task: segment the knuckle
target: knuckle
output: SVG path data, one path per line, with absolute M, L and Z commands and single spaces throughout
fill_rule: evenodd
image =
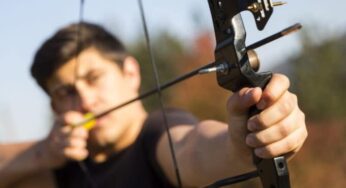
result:
M 305 113 L 303 113 L 300 109 L 299 111 L 299 115 L 301 120 L 302 120 L 304 124 L 305 126 L 305 121 L 306 117 Z
M 276 74 L 276 76 L 280 83 L 284 84 L 288 86 L 290 85 L 290 81 L 289 81 L 288 77 L 282 74 Z
M 60 132 L 64 135 L 66 135 L 70 134 L 72 130 L 70 126 L 65 126 L 61 128 L 59 132 Z
M 289 114 L 292 110 L 293 108 L 294 110 L 295 102 L 292 100 L 286 100 L 286 101 L 281 104 L 283 105 L 280 105 L 279 110 L 280 113 L 283 114 Z
M 77 154 L 76 152 L 75 160 L 76 160 L 80 161 L 85 159 L 88 155 L 88 154 L 87 150 L 83 149 L 84 150 L 79 150 Z
M 291 97 L 292 97 L 294 102 L 297 103 L 298 102 L 298 98 L 296 94 L 292 93 L 291 92 Z
M 80 127 L 78 127 L 74 128 L 71 132 L 71 136 L 75 137 L 81 134 L 82 134 L 82 129 L 81 131 Z
M 307 138 L 309 134 L 306 128 L 304 128 L 304 140 L 306 140 L 306 138 Z
M 70 146 L 79 148 L 83 148 L 86 144 L 83 140 L 76 138 L 72 138 L 71 140 L 70 138 L 69 144 L 70 142 Z
M 301 111 L 299 109 L 297 123 L 299 128 L 302 132 L 302 135 L 305 139 L 308 135 L 308 133 L 305 121 L 305 114 Z
M 289 139 L 285 141 L 284 144 L 285 144 L 284 149 L 285 147 L 287 152 L 292 151 L 295 149 L 297 144 L 296 143 L 296 139 Z
M 66 139 L 65 143 L 66 141 L 66 147 L 70 147 L 74 145 L 74 142 L 72 138 L 67 138 L 69 139 Z
M 252 136 L 247 137 L 247 140 L 246 140 L 250 146 L 254 147 L 258 147 L 263 145 L 261 138 L 261 136 L 257 134 L 251 133 L 250 135 Z
M 80 150 L 82 149 L 69 148 L 65 148 L 63 151 L 64 156 L 69 159 L 76 160 L 82 160 L 86 158 L 88 154 L 87 154 L 88 152 L 84 149 Z
M 82 140 L 76 140 L 75 146 L 77 147 L 84 148 L 86 147 L 86 142 Z
M 88 135 L 88 134 L 86 129 L 82 127 L 79 127 L 75 129 L 73 133 L 73 137 L 74 137 L 82 139 L 87 139 Z
M 273 149 L 269 146 L 264 146 L 266 147 L 257 148 L 255 149 L 255 153 L 258 157 L 265 158 L 270 158 L 274 156 L 275 156 L 275 150 Z
M 62 117 L 64 124 L 70 124 L 71 120 L 71 113 L 69 112 L 67 113 Z
M 306 128 L 304 127 L 302 131 L 301 130 L 302 138 L 302 142 L 304 142 L 308 136 L 308 132 Z
M 285 122 L 281 124 L 280 125 L 278 129 L 279 133 L 281 137 L 287 137 L 289 134 L 291 130 L 291 125 L 288 123 Z
M 261 112 L 260 114 L 256 115 L 257 126 L 262 127 L 266 127 L 265 124 L 265 120 Z
M 266 147 L 264 148 L 263 157 L 267 157 L 267 158 L 275 156 L 275 154 L 276 154 L 274 149 L 271 147 Z
M 74 139 L 70 139 L 69 142 L 69 146 L 73 147 L 77 147 L 79 144 L 78 140 Z
M 265 90 L 264 96 L 265 94 L 265 100 L 268 101 L 275 101 L 275 100 L 277 96 L 274 92 L 275 91 L 269 90 Z
M 62 153 L 63 153 L 64 156 L 68 158 L 71 158 L 72 156 L 72 150 L 69 148 L 64 148 Z

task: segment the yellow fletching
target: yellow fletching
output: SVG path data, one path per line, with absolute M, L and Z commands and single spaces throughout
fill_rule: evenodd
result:
M 88 113 L 84 115 L 84 117 L 86 120 L 90 120 L 89 119 L 91 120 L 87 122 L 82 125 L 85 129 L 89 130 L 93 128 L 95 126 L 96 122 L 92 113 Z

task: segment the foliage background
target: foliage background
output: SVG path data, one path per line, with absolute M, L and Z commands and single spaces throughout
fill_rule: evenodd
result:
M 288 6 L 277 11 L 280 16 L 273 17 L 271 26 L 278 30 L 295 20 L 293 15 L 299 15 L 299 21 L 316 18 L 314 22 L 320 26 L 307 27 L 300 37 L 300 46 L 288 49 L 282 41 L 275 42 L 287 48 L 279 53 L 273 53 L 271 44 L 258 50 L 260 56 L 265 52 L 272 57 L 285 56 L 291 52 L 300 52 L 285 59 L 276 67 L 270 69 L 276 72 L 282 72 L 288 75 L 292 82 L 291 90 L 298 94 L 301 106 L 306 113 L 309 136 L 305 145 L 301 151 L 289 164 L 293 187 L 303 188 L 310 187 L 323 188 L 327 187 L 340 188 L 346 186 L 346 137 L 345 122 L 346 116 L 345 109 L 345 79 L 346 71 L 344 58 L 346 38 L 343 12 L 345 1 L 341 0 L 320 1 L 307 0 L 303 1 L 289 1 Z M 28 70 L 33 52 L 44 38 L 61 26 L 77 20 L 78 1 L 64 0 L 54 1 L 33 0 L 20 2 L 14 1 L 0 1 L 0 19 L 3 26 L 0 30 L 0 61 L 2 66 L 0 84 L 2 88 L 0 103 L 0 141 L 21 138 L 40 129 L 48 133 L 50 120 L 49 102 L 43 103 L 32 103 L 40 100 L 44 101 L 45 97 L 36 87 L 28 74 Z M 189 4 L 193 5 L 189 11 L 193 13 L 202 11 L 197 1 L 190 1 L 180 0 L 182 6 L 173 7 L 179 0 L 167 1 L 156 1 L 148 0 L 146 4 L 151 8 L 150 14 L 156 19 L 164 20 L 163 29 L 156 32 L 152 37 L 156 61 L 159 65 L 160 81 L 164 82 L 209 62 L 213 60 L 214 40 L 211 31 L 198 25 L 205 22 L 198 14 L 192 16 L 197 21 L 195 25 L 187 27 L 179 16 L 181 9 Z M 220 88 L 216 85 L 214 73 L 193 78 L 183 83 L 179 84 L 164 92 L 165 105 L 176 106 L 191 111 L 201 119 L 213 118 L 225 121 L 225 103 L 230 93 Z M 137 19 L 138 10 L 136 5 L 122 6 L 127 3 L 136 1 L 123 1 L 115 6 L 116 1 L 96 0 L 98 1 L 86 0 L 85 17 L 89 20 L 100 23 L 108 28 L 117 28 L 113 31 L 118 35 L 120 30 L 131 23 L 139 25 L 124 31 L 120 37 L 126 37 L 132 33 L 137 33 L 142 29 Z M 142 63 L 143 86 L 142 91 L 155 87 L 146 46 L 143 40 L 143 36 L 138 36 L 136 40 L 129 42 L 128 47 Z M 190 32 L 189 41 L 182 39 L 171 32 L 172 28 Z M 156 95 L 145 101 L 147 109 L 151 111 L 157 107 Z M 237 185 L 236 187 L 255 187 L 258 182 L 254 181 L 249 183 Z M 164 3 L 170 3 L 170 10 L 163 13 L 159 11 Z M 173 28 L 168 26 L 171 20 L 178 20 Z M 246 26 L 253 26 L 252 22 L 245 22 Z M 191 32 L 191 28 L 195 28 L 200 32 Z M 13 107 L 9 102 L 16 102 L 17 106 Z M 256 40 L 264 36 L 257 36 L 250 41 Z M 34 126 L 39 124 L 43 124 L 38 129 Z M 124 17 L 112 13 L 124 14 Z M 169 12 L 173 12 L 172 16 L 168 16 Z M 268 61 L 262 61 L 265 66 Z M 264 37 L 272 33 L 265 33 Z M 31 50 L 21 48 L 25 46 Z M 33 93 L 33 87 L 37 93 Z
M 308 27 L 299 35 L 302 47 L 301 52 L 284 60 L 282 64 L 273 68 L 273 72 L 285 73 L 291 80 L 291 90 L 298 95 L 300 105 L 306 115 L 309 136 L 303 148 L 289 164 L 292 183 L 292 187 L 299 188 L 313 187 L 318 188 L 332 187 L 341 188 L 346 185 L 346 104 L 346 84 L 346 66 L 344 58 L 346 51 L 346 34 L 327 38 L 315 34 L 313 29 Z M 164 31 L 155 37 L 153 44 L 155 53 L 155 60 L 159 66 L 161 81 L 170 79 L 213 61 L 213 53 L 214 43 L 212 33 L 204 32 L 194 38 L 193 43 L 188 49 L 184 49 L 183 42 Z M 195 77 L 182 83 L 176 85 L 164 92 L 165 105 L 178 106 L 194 113 L 201 119 L 207 119 L 211 118 L 223 121 L 227 119 L 225 112 L 225 103 L 230 93 L 217 86 L 214 73 Z M 147 53 L 141 53 L 147 50 L 144 45 L 134 44 L 132 50 L 137 57 L 142 60 L 143 74 L 150 72 L 151 67 Z M 258 179 L 239 184 L 233 187 L 260 187 Z M 150 100 L 145 104 L 149 110 L 157 107 L 157 103 Z M 153 86 L 153 80 L 148 79 L 144 82 L 145 87 Z M 323 40 L 317 40 L 323 37 Z

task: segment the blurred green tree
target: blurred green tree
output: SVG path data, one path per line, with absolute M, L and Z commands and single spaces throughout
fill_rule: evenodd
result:
M 314 32 L 309 30 L 303 34 L 301 38 L 303 48 L 299 54 L 287 60 L 291 63 L 292 69 L 292 88 L 298 95 L 302 107 L 310 120 L 332 119 L 339 118 L 345 118 L 346 112 L 346 84 L 346 65 L 345 61 L 346 47 L 346 34 L 338 37 L 334 37 L 319 41 L 315 40 L 323 38 L 315 35 L 308 35 Z
M 179 74 L 178 70 L 176 65 L 179 64 L 180 58 L 182 57 L 185 50 L 180 40 L 169 33 L 165 31 L 159 32 L 151 38 L 151 46 L 153 53 L 153 60 L 157 66 L 160 84 L 162 84 L 172 79 L 176 78 Z M 141 74 L 142 78 L 141 91 L 144 92 L 156 88 L 156 82 L 150 55 L 149 49 L 144 37 L 140 36 L 139 38 L 129 45 L 129 50 L 132 55 L 138 60 L 141 66 Z M 157 98 L 157 94 L 143 100 L 145 107 L 150 111 L 157 108 L 159 104 Z M 169 101 L 172 96 L 172 91 L 171 93 L 169 89 L 163 92 L 163 99 Z

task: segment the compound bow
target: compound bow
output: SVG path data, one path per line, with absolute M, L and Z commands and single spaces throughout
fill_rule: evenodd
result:
M 225 89 L 235 92 L 244 87 L 259 87 L 264 88 L 273 75 L 269 72 L 257 73 L 259 66 L 259 60 L 254 50 L 256 48 L 277 39 L 301 28 L 301 24 L 296 24 L 260 41 L 248 46 L 245 45 L 246 32 L 240 12 L 249 11 L 253 14 L 258 29 L 262 30 L 266 25 L 273 12 L 273 7 L 285 4 L 281 2 L 273 2 L 270 0 L 208 0 L 213 22 L 216 40 L 215 58 L 215 62 L 209 64 L 188 73 L 178 78 L 161 85 L 158 77 L 157 70 L 153 56 L 153 51 L 150 43 L 148 31 L 146 24 L 144 9 L 141 0 L 138 0 L 144 30 L 148 48 L 150 53 L 151 61 L 154 70 L 156 83 L 156 88 L 143 93 L 137 97 L 89 118 L 78 125 L 84 125 L 87 123 L 125 106 L 133 102 L 147 97 L 153 94 L 158 93 L 165 122 L 167 121 L 161 98 L 161 91 L 175 84 L 198 74 L 202 74 L 216 71 L 218 84 Z M 270 159 L 261 159 L 253 154 L 253 161 L 257 168 L 257 171 L 251 172 L 245 174 L 216 181 L 216 182 L 207 186 L 208 188 L 219 187 L 244 181 L 259 176 L 264 188 L 290 188 L 289 173 L 285 157 L 281 156 Z M 168 127 L 166 122 L 166 128 L 177 179 L 178 186 L 182 188 L 182 184 L 175 155 L 174 148 Z M 252 107 L 249 112 L 249 117 L 260 112 L 256 107 Z
M 279 5 L 285 4 L 281 2 L 273 2 L 269 0 L 208 0 L 213 21 L 216 40 L 215 59 L 215 63 L 217 75 L 218 84 L 225 89 L 235 92 L 244 87 L 259 87 L 264 88 L 271 78 L 273 74 L 269 72 L 257 73 L 259 62 L 257 55 L 253 50 L 256 47 L 270 41 L 275 38 L 275 35 L 264 40 L 249 47 L 245 45 L 246 33 L 240 12 L 248 10 L 253 14 L 258 29 L 262 30 L 266 25 L 273 12 L 273 7 Z M 253 177 L 259 175 L 264 188 L 289 188 L 290 186 L 288 167 L 284 156 L 276 157 L 272 159 L 261 159 L 253 154 L 253 161 L 257 168 L 257 172 L 253 172 L 219 181 L 207 187 L 217 187 L 231 183 L 236 183 Z M 287 31 L 292 31 L 301 27 L 297 24 L 279 33 L 278 36 L 285 35 Z M 252 116 L 260 112 L 256 107 L 252 107 L 248 116 Z

